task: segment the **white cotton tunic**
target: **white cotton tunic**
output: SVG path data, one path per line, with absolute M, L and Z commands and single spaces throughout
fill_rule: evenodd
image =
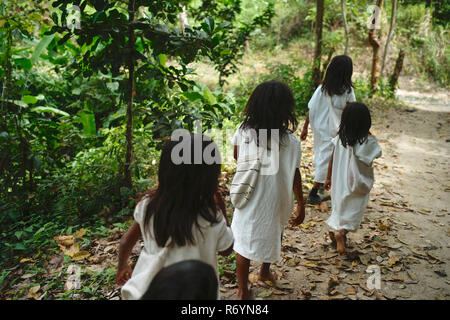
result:
M 295 169 L 300 167 L 301 157 L 301 144 L 294 134 L 288 132 L 282 139 L 277 157 L 275 152 L 263 157 L 263 165 L 266 169 L 271 165 L 279 170 L 274 170 L 268 175 L 259 174 L 255 188 L 247 204 L 243 208 L 235 209 L 231 226 L 234 238 L 234 250 L 242 256 L 250 260 L 267 263 L 272 263 L 281 259 L 281 235 L 284 227 L 288 220 L 293 209 L 293 185 Z M 249 131 L 238 129 L 233 138 L 233 144 L 239 146 L 239 157 L 252 152 L 257 147 L 255 142 L 243 143 Z
M 201 228 L 201 233 L 194 223 L 193 229 L 193 233 L 196 245 L 177 246 L 169 247 L 164 267 L 168 266 L 181 261 L 190 260 L 199 260 L 212 266 L 215 271 L 217 279 L 219 279 L 217 260 L 217 252 L 225 251 L 231 247 L 233 243 L 233 237 L 231 228 L 227 227 L 226 222 L 222 214 L 218 212 L 217 215 L 219 222 L 213 225 L 199 216 L 198 222 Z M 153 225 L 153 217 L 149 220 L 148 229 L 144 225 L 145 212 L 149 201 L 148 196 L 137 204 L 134 214 L 135 221 L 139 224 L 144 244 L 143 250 L 150 255 L 155 255 L 164 249 L 160 247 L 159 248 L 154 238 Z M 146 267 L 138 262 L 133 273 L 138 273 L 142 270 L 135 270 L 139 266 Z M 143 255 L 141 254 L 140 259 Z
M 314 150 L 315 182 L 324 183 L 326 178 L 328 166 L 333 148 L 331 141 L 332 138 L 336 136 L 339 128 L 342 112 L 347 103 L 357 101 L 352 87 L 350 93 L 345 93 L 342 95 L 334 95 L 331 97 L 326 93 L 322 91 L 322 85 L 319 85 L 308 104 L 310 124 L 314 134 Z
M 332 141 L 334 148 L 333 162 L 331 182 L 331 192 L 332 212 L 327 222 L 328 226 L 335 231 L 343 229 L 350 231 L 355 231 L 359 226 L 362 220 L 363 214 L 367 206 L 369 199 L 369 192 L 365 195 L 361 195 L 353 193 L 349 190 L 348 183 L 348 169 L 350 161 L 351 151 L 350 147 L 344 148 L 338 135 Z M 380 157 L 382 152 L 377 140 L 373 135 L 369 135 L 367 141 L 362 144 L 357 143 L 354 147 L 355 157 L 367 165 L 371 166 L 374 159 Z

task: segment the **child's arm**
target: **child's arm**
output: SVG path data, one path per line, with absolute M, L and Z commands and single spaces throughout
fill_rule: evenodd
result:
M 224 200 L 219 190 L 217 190 L 215 194 L 215 198 L 216 204 L 219 208 L 221 211 L 225 219 L 227 226 L 229 226 L 229 223 L 226 211 L 226 208 Z
M 224 251 L 218 252 L 219 255 L 224 256 L 229 256 L 233 251 L 233 243 L 229 248 Z
M 302 141 L 306 139 L 308 134 L 309 118 L 309 110 L 308 113 L 307 113 L 303 128 L 301 133 L 300 138 Z
M 237 162 L 238 156 L 238 151 L 239 149 L 237 145 L 234 146 L 234 151 L 233 156 L 234 154 L 234 158 Z
M 141 237 L 141 233 L 139 224 L 135 221 L 130 228 L 122 237 L 119 244 L 119 248 L 118 267 L 116 277 L 116 281 L 118 285 L 124 285 L 128 280 L 131 276 L 132 270 L 131 266 L 128 263 L 128 259 L 135 244 Z
M 327 176 L 326 180 L 324 184 L 324 189 L 328 191 L 331 189 L 331 185 L 332 169 L 333 162 L 334 150 L 333 153 L 332 153 L 328 167 Z
M 293 190 L 297 200 L 297 215 L 295 218 L 291 219 L 291 223 L 295 225 L 299 225 L 299 224 L 303 223 L 305 216 L 305 211 L 303 195 L 302 187 L 302 183 L 301 176 L 299 168 L 296 168 L 294 178 Z

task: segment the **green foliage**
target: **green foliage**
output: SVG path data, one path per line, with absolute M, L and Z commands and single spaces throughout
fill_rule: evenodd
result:
M 406 56 L 417 73 L 421 73 L 426 75 L 435 81 L 443 85 L 449 85 L 450 63 L 450 57 L 448 53 L 449 44 L 448 41 L 448 30 L 439 25 L 432 27 L 432 10 L 422 3 L 418 5 L 407 5 L 399 11 L 397 19 L 399 35 L 399 42 L 405 42 L 410 44 L 406 48 L 407 51 Z
M 240 98 L 238 99 L 240 108 L 237 111 L 241 113 L 245 104 L 254 88 L 262 82 L 274 79 L 286 83 L 291 89 L 295 99 L 296 107 L 295 105 L 297 115 L 305 115 L 308 110 L 308 103 L 315 89 L 312 77 L 312 71 L 308 69 L 306 63 L 301 62 L 290 64 L 277 64 L 267 65 L 269 72 L 240 85 L 238 92 Z M 297 75 L 298 71 L 306 68 L 306 70 L 301 77 Z
M 221 127 L 223 119 L 233 115 L 236 107 L 233 95 L 219 89 L 212 91 L 188 78 L 194 71 L 186 65 L 200 57 L 209 57 L 224 77 L 236 71 L 236 62 L 245 41 L 253 28 L 267 23 L 273 13 L 270 7 L 246 25 L 234 27 L 235 15 L 240 12 L 239 2 L 217 1 L 223 8 L 217 12 L 213 7 L 203 11 L 204 16 L 181 32 L 176 24 L 182 4 L 188 5 L 187 1 L 136 1 L 137 12 L 134 23 L 129 24 L 128 7 L 123 2 L 73 1 L 52 1 L 52 7 L 43 9 L 26 1 L 21 6 L 10 0 L 0 4 L 0 85 L 2 89 L 0 135 L 0 217 L 2 238 L 8 239 L 0 250 L 1 256 L 5 258 L 29 252 L 41 245 L 40 240 L 44 234 L 49 239 L 67 226 L 82 223 L 93 223 L 100 218 L 110 223 L 130 214 L 138 192 L 143 192 L 154 185 L 161 141 L 177 128 L 194 129 L 194 122 L 201 119 L 204 130 L 213 127 Z M 131 190 L 124 187 L 121 173 L 124 167 L 126 102 L 128 98 L 128 70 L 130 57 L 135 65 L 135 85 L 133 111 L 134 161 L 131 166 L 135 188 Z M 72 3 L 80 8 L 80 28 L 66 28 Z M 52 21 L 41 23 L 43 14 L 50 16 Z M 130 43 L 130 28 L 134 34 L 135 41 Z M 34 24 L 41 24 L 40 31 Z

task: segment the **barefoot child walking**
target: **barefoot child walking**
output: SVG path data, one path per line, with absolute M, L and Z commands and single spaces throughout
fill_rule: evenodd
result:
M 249 197 L 248 202 L 235 208 L 234 214 L 231 226 L 235 240 L 233 249 L 236 253 L 236 270 L 238 282 L 238 299 L 250 299 L 248 281 L 250 260 L 263 262 L 259 273 L 259 279 L 263 281 L 275 281 L 276 277 L 270 270 L 270 264 L 280 259 L 282 231 L 289 218 L 293 208 L 293 190 L 298 202 L 296 219 L 297 223 L 302 223 L 305 215 L 300 171 L 301 151 L 300 141 L 292 134 L 298 124 L 294 114 L 294 99 L 291 91 L 288 86 L 278 81 L 271 80 L 257 86 L 249 98 L 244 111 L 244 120 L 235 134 L 233 138 L 235 157 L 238 162 L 235 177 L 230 191 L 233 202 L 233 187 L 246 186 L 250 184 L 244 181 L 236 181 L 239 173 L 245 172 L 245 157 L 255 153 L 262 152 L 261 167 L 250 168 L 247 173 L 256 172 L 256 182 L 243 194 Z
M 332 213 L 327 221 L 328 226 L 334 231 L 330 231 L 330 238 L 337 247 L 338 254 L 346 254 L 346 236 L 349 231 L 355 231 L 360 224 L 369 199 L 369 192 L 373 185 L 373 171 L 372 164 L 375 158 L 380 157 L 382 152 L 375 136 L 370 134 L 371 120 L 370 113 L 367 107 L 361 103 L 348 103 L 343 111 L 338 136 L 332 139 L 334 150 L 329 163 L 327 178 L 324 185 L 326 190 L 331 190 Z
M 184 260 L 198 260 L 213 266 L 218 280 L 217 259 L 216 253 L 223 255 L 228 255 L 232 252 L 233 238 L 232 233 L 226 222 L 226 214 L 222 209 L 222 214 L 218 213 L 217 207 L 224 207 L 220 196 L 216 193 L 221 164 L 216 162 L 206 161 L 203 156 L 205 152 L 216 153 L 213 157 L 218 155 L 218 149 L 214 142 L 199 134 L 192 134 L 186 133 L 177 141 L 169 141 L 162 150 L 158 174 L 158 185 L 156 190 L 145 195 L 137 205 L 134 214 L 135 221 L 128 231 L 121 238 L 119 249 L 118 268 L 116 278 L 118 284 L 123 285 L 122 292 L 122 299 L 141 299 L 148 288 L 152 279 L 162 268 Z M 135 244 L 142 237 L 145 244 L 133 271 L 127 260 Z M 196 151 L 201 152 L 199 161 Z M 180 145 L 187 147 L 180 151 Z
M 343 108 L 349 102 L 356 101 L 351 80 L 353 69 L 352 59 L 346 55 L 334 56 L 328 67 L 323 84 L 319 85 L 308 104 L 309 110 L 300 136 L 301 140 L 305 140 L 308 134 L 308 126 L 310 122 L 314 135 L 314 160 L 315 174 L 313 187 L 308 196 L 307 203 L 315 205 L 319 204 L 322 199 L 318 193 L 318 189 L 325 182 L 328 165 L 332 150 L 332 146 L 331 139 L 335 137 L 337 133 Z

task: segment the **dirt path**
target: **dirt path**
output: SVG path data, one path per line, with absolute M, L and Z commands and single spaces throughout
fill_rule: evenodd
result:
M 343 258 L 336 255 L 336 251 L 329 244 L 325 222 L 329 215 L 329 210 L 309 207 L 304 224 L 298 227 L 288 226 L 284 234 L 282 259 L 274 268 L 280 279 L 275 286 L 257 281 L 256 276 L 260 264 L 252 262 L 250 279 L 254 298 L 261 299 L 450 299 L 450 270 L 448 263 L 450 256 L 450 196 L 449 162 L 450 150 L 450 110 L 449 95 L 447 91 L 423 93 L 415 91 L 399 91 L 399 98 L 406 103 L 404 108 L 372 108 L 373 132 L 378 138 L 383 150 L 383 156 L 375 161 L 376 181 L 361 229 L 349 235 L 351 254 Z M 308 185 L 308 176 L 312 176 L 312 136 L 303 144 L 304 154 L 303 174 Z M 235 282 L 230 275 L 222 277 L 222 299 L 235 299 Z M 380 270 L 380 289 L 369 290 L 367 280 L 372 274 L 365 272 L 371 264 Z
M 283 239 L 282 258 L 273 268 L 280 280 L 275 284 L 258 282 L 257 275 L 259 264 L 252 261 L 250 279 L 254 299 L 294 299 L 450 299 L 449 263 L 450 255 L 450 186 L 449 169 L 450 147 L 450 101 L 448 92 L 419 89 L 413 90 L 411 85 L 405 86 L 409 91 L 399 91 L 399 98 L 408 104 L 403 107 L 372 106 L 373 132 L 377 137 L 383 149 L 383 156 L 375 161 L 376 182 L 360 229 L 349 235 L 349 255 L 342 257 L 338 256 L 335 249 L 331 247 L 325 222 L 330 213 L 330 202 L 324 203 L 321 208 L 308 207 L 306 219 L 300 227 L 286 226 Z M 106 235 L 86 241 L 82 239 L 85 231 L 79 230 L 76 241 L 80 243 L 81 257 L 71 259 L 64 256 L 57 247 L 41 259 L 25 258 L 1 274 L 6 279 L 0 292 L 0 299 L 120 299 L 120 290 L 114 280 L 117 262 L 117 250 L 120 237 L 124 231 L 124 227 L 117 226 L 112 229 L 105 229 Z M 237 285 L 234 260 L 230 257 L 219 261 L 221 272 L 221 298 L 227 300 L 236 298 L 235 291 Z M 312 185 L 313 169 L 313 141 L 311 136 L 303 143 L 302 174 L 305 194 Z M 380 287 L 373 289 L 368 279 L 377 275 L 367 272 L 369 267 L 379 271 Z M 232 180 L 232 172 L 222 176 L 221 185 L 226 186 Z M 137 259 L 141 248 L 138 244 L 133 250 L 133 260 Z M 224 196 L 229 193 L 224 189 Z

